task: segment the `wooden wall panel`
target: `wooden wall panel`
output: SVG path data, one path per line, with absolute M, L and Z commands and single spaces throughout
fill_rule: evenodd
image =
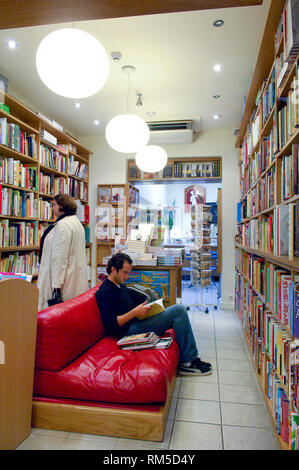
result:
M 93 20 L 97 19 L 127 17 L 154 14 L 221 8 L 228 8 L 263 4 L 263 0 L 221 0 L 154 0 L 142 2 L 139 0 L 88 0 L 84 1 L 80 0 L 52 0 L 48 1 L 42 0 L 28 0 L 24 1 L 16 0 L 0 0 L 0 29 L 5 29 L 67 22 Z

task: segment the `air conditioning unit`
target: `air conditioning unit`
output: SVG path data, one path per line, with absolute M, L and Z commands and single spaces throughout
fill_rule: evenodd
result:
M 185 144 L 192 143 L 193 139 L 193 132 L 192 123 L 191 119 L 186 121 L 171 121 L 149 122 L 147 123 L 149 127 L 150 131 L 150 137 L 149 144 L 158 145 L 162 144 L 166 145 L 170 145 Z

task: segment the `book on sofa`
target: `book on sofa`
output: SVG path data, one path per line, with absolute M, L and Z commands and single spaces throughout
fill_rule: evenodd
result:
M 149 333 L 145 333 L 128 336 L 121 338 L 117 343 L 120 348 L 124 350 L 127 349 L 140 349 L 153 348 L 158 342 L 160 338 L 153 332 L 147 332 Z
M 171 344 L 173 340 L 173 338 L 171 337 L 162 337 L 164 338 L 159 338 L 158 342 L 155 344 L 154 349 L 167 349 Z
M 161 298 L 159 299 L 154 301 L 146 304 L 147 306 L 151 306 L 151 310 L 144 316 L 140 316 L 136 315 L 137 318 L 142 319 L 155 315 L 164 311 L 165 309 L 163 302 L 163 298 Z

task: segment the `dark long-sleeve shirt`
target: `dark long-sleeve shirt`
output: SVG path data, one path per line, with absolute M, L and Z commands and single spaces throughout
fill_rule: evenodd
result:
M 121 337 L 125 336 L 131 324 L 136 321 L 136 317 L 130 320 L 122 326 L 118 325 L 117 317 L 126 313 L 135 308 L 139 304 L 145 301 L 147 297 L 140 294 L 137 296 L 124 285 L 118 286 L 108 279 L 106 279 L 99 288 L 95 295 L 97 303 L 99 309 L 106 334 Z

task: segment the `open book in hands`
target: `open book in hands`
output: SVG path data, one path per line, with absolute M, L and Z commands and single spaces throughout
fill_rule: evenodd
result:
M 142 316 L 136 315 L 137 318 L 142 319 L 150 317 L 162 312 L 166 309 L 165 308 L 163 304 L 163 298 L 161 298 L 159 299 L 154 301 L 150 303 L 147 303 L 146 306 L 150 306 L 151 308 L 149 312 L 144 316 Z

